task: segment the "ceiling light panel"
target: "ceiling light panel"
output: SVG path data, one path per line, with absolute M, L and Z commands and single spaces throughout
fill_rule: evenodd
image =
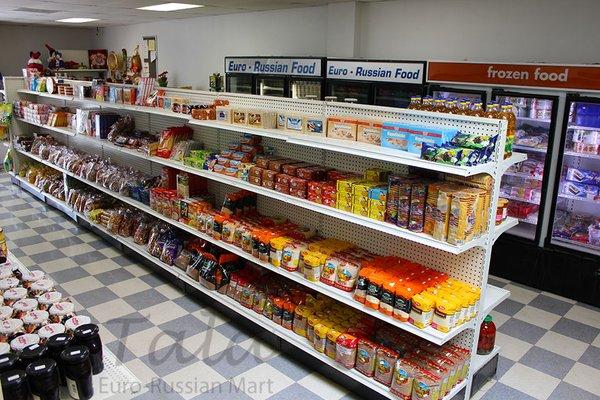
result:
M 90 18 L 74 17 L 72 18 L 68 18 L 57 20 L 55 21 L 57 22 L 70 23 L 83 23 L 97 21 L 100 19 Z
M 184 10 L 195 8 L 203 7 L 203 5 L 190 4 L 182 3 L 163 3 L 165 4 L 160 4 L 138 8 L 139 10 L 152 11 L 167 12 L 171 11 Z

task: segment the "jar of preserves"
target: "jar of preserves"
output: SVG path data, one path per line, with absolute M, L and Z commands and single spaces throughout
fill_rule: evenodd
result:
M 495 343 L 496 332 L 496 328 L 491 315 L 487 315 L 484 320 L 481 326 L 480 331 L 477 349 L 477 354 L 484 355 L 490 354 L 493 350 Z

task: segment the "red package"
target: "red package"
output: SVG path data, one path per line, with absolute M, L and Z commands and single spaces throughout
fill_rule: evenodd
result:
M 277 171 L 269 170 L 265 170 L 267 169 L 263 170 L 262 177 L 263 181 L 267 180 L 268 181 L 275 181 L 276 177 L 278 174 L 278 172 Z
M 326 171 L 324 168 L 313 166 L 314 167 L 299 168 L 297 171 L 297 176 L 303 179 L 317 181 L 322 181 L 326 175 Z
M 274 186 L 274 189 L 278 192 L 289 194 L 290 190 L 290 188 L 289 184 L 286 183 L 276 182 Z
M 250 135 L 246 135 L 244 136 L 243 136 L 241 140 L 240 139 L 241 144 L 248 145 L 257 145 L 261 143 L 262 137 L 260 136 Z
M 249 153 L 245 153 L 245 152 L 240 151 L 238 152 L 234 152 L 232 155 L 232 159 L 240 161 L 245 163 L 250 162 L 252 161 L 253 157 L 253 155 Z
M 295 197 L 302 198 L 306 198 L 306 190 L 302 189 L 290 189 L 289 194 Z
M 275 178 L 276 183 L 282 183 L 289 186 L 290 184 L 290 180 L 294 178 L 295 177 L 287 175 L 285 174 L 281 173 L 276 175 L 276 180 Z
M 256 166 L 252 167 L 251 167 L 249 171 L 249 176 L 259 177 L 262 178 L 263 173 L 264 169 Z
M 308 163 L 302 162 L 298 162 L 296 163 L 292 163 L 283 165 L 282 168 L 282 172 L 288 175 L 295 176 L 297 176 L 297 170 L 300 168 L 304 168 L 309 167 L 314 165 Z
M 290 188 L 291 189 L 301 189 L 306 192 L 307 190 L 308 181 L 305 179 L 295 177 L 291 177 L 290 182 L 289 180 Z
M 249 180 L 248 180 L 250 183 L 255 185 L 262 186 L 262 177 L 260 176 L 249 176 Z
M 298 161 L 288 159 L 278 159 L 274 160 L 270 160 L 268 164 L 268 169 L 279 172 L 282 172 L 282 169 L 283 165 L 289 164 L 293 164 Z
M 262 186 L 270 189 L 274 189 L 275 183 L 273 180 L 264 180 L 263 178 L 262 185 Z
M 273 160 L 278 159 L 272 156 L 261 155 L 263 156 L 258 156 L 255 161 L 256 165 L 261 168 L 267 169 L 271 160 Z

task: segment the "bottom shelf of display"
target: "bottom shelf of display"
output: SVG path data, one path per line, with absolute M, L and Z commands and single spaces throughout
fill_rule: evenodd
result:
M 573 240 L 562 238 L 555 237 L 551 239 L 551 243 L 558 246 L 565 247 L 570 249 L 588 253 L 595 255 L 600 256 L 600 247 L 589 243 L 585 243 Z
M 496 345 L 490 354 L 484 355 L 475 354 L 472 359 L 471 367 L 471 371 L 474 376 L 484 365 L 485 365 L 497 355 L 500 351 L 500 346 Z

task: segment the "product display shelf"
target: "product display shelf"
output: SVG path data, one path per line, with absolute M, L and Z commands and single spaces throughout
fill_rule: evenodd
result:
M 592 154 L 582 153 L 571 151 L 566 151 L 565 150 L 564 155 L 574 157 L 584 158 L 588 158 L 598 160 L 600 160 L 600 154 Z
M 546 153 L 548 149 L 544 148 L 540 148 L 527 146 L 519 145 L 515 144 L 514 146 L 513 144 L 513 149 L 522 151 L 531 152 Z
M 583 202 L 587 203 L 591 203 L 595 204 L 600 205 L 600 200 L 591 199 L 591 198 L 575 196 L 563 193 L 559 193 L 558 197 L 570 200 Z
M 567 129 L 572 130 L 579 130 L 596 131 L 600 131 L 600 127 L 583 126 L 575 125 L 569 125 L 567 128 Z
M 540 203 L 539 201 L 529 200 L 521 197 L 504 194 L 501 194 L 500 197 L 506 198 L 506 199 L 518 201 L 527 203 L 539 205 Z
M 18 93 L 27 94 L 63 100 L 69 102 L 81 102 L 111 109 L 141 112 L 187 120 L 190 125 L 209 127 L 250 134 L 283 140 L 288 143 L 315 148 L 391 162 L 419 168 L 462 176 L 471 176 L 481 173 L 494 174 L 497 164 L 506 164 L 508 160 L 512 164 L 526 160 L 526 155 L 517 153 L 507 160 L 496 162 L 491 162 L 474 166 L 455 166 L 421 159 L 408 153 L 369 144 L 353 141 L 348 141 L 308 135 L 291 133 L 287 131 L 275 129 L 262 129 L 210 120 L 200 120 L 194 119 L 187 115 L 150 107 L 138 106 L 79 98 L 72 96 L 64 96 L 21 89 Z M 439 118 L 441 114 L 422 111 L 395 109 L 396 112 L 410 112 L 411 117 L 415 118 L 420 115 L 425 118 Z M 228 98 L 226 93 L 219 95 L 212 93 L 215 98 L 219 97 Z M 492 120 L 479 118 L 483 121 L 492 124 Z M 368 106 L 362 108 L 374 108 Z M 314 103 L 320 102 L 308 101 Z
M 32 194 L 39 199 L 58 209 L 74 219 L 74 213 L 72 209 L 63 201 L 49 194 L 42 191 L 38 188 L 31 184 L 26 180 L 15 174 L 11 172 L 10 174 L 12 178 L 18 182 L 18 185 Z
M 241 316 L 253 322 L 317 359 L 356 381 L 382 395 L 391 399 L 398 398 L 391 393 L 388 387 L 362 374 L 354 369 L 346 369 L 334 360 L 324 354 L 317 351 L 302 337 L 247 308 L 229 297 L 214 290 L 209 290 L 180 270 L 163 262 L 149 254 L 144 246 L 134 243 L 131 239 L 113 235 L 104 227 L 90 221 L 85 215 L 77 213 L 77 218 L 85 221 L 96 229 L 118 241 L 126 247 L 140 255 L 183 282 L 224 305 Z M 451 400 L 466 384 L 466 380 L 454 387 L 444 399 Z
M 500 224 L 495 226 L 494 231 L 493 242 L 495 242 L 499 237 L 501 235 L 510 229 L 517 226 L 519 222 L 520 221 L 516 218 L 512 217 L 507 217 L 505 221 L 504 221 Z
M 517 172 L 512 172 L 508 171 L 504 173 L 504 175 L 517 177 L 530 180 L 542 181 L 544 177 L 540 176 L 535 176 L 528 174 Z
M 66 127 L 57 127 L 39 123 L 29 121 L 23 118 L 18 118 L 17 116 L 16 120 L 19 121 L 35 126 L 46 129 L 69 136 L 75 136 L 76 132 Z
M 431 327 L 421 329 L 409 323 L 400 321 L 367 307 L 353 299 L 352 294 L 319 282 L 312 282 L 304 278 L 301 274 L 289 272 L 281 268 L 275 267 L 269 263 L 261 261 L 236 246 L 214 238 L 190 226 L 165 216 L 146 205 L 128 197 L 120 195 L 97 184 L 81 178 L 70 172 L 56 166 L 31 154 L 22 151 L 18 152 L 37 161 L 56 169 L 73 178 L 89 186 L 105 193 L 121 201 L 139 209 L 178 228 L 206 241 L 214 244 L 260 266 L 301 284 L 316 291 L 390 324 L 437 344 L 445 343 L 466 329 L 474 328 L 473 321 L 464 324 L 453 329 L 446 334 Z M 40 190 L 31 185 L 33 190 Z M 72 210 L 66 213 L 70 214 Z
M 473 356 L 473 360 L 471 365 L 471 369 L 472 373 L 476 373 L 485 365 L 495 357 L 501 350 L 500 346 L 496 345 L 490 354 L 484 355 L 476 354 Z
M 76 68 L 72 69 L 63 69 L 53 70 L 56 72 L 106 72 L 109 70 L 105 69 L 97 69 Z
M 600 245 L 594 245 L 590 243 L 586 243 L 572 240 L 564 238 L 554 237 L 551 239 L 551 243 L 574 250 L 580 251 L 584 251 L 593 255 L 600 256 Z
M 539 124 L 545 124 L 549 125 L 550 124 L 552 120 L 550 119 L 542 119 L 526 117 L 516 117 L 517 121 L 526 123 Z
M 171 167 L 196 175 L 271 198 L 275 199 L 326 215 L 379 231 L 449 252 L 453 254 L 459 254 L 477 246 L 484 246 L 487 239 L 486 234 L 463 244 L 455 245 L 435 239 L 429 235 L 408 230 L 383 221 L 380 221 L 324 205 L 249 183 L 249 182 L 210 171 L 187 166 L 180 162 L 154 156 L 149 156 L 134 149 L 128 149 L 114 144 L 106 140 L 84 135 L 77 135 L 78 138 L 84 138 L 99 143 L 105 147 L 166 166 Z M 494 239 L 512 226 L 515 221 L 503 223 L 500 233 L 495 232 Z M 54 130 L 67 135 L 74 135 L 73 130 L 56 130 L 44 125 L 34 124 L 33 125 Z

